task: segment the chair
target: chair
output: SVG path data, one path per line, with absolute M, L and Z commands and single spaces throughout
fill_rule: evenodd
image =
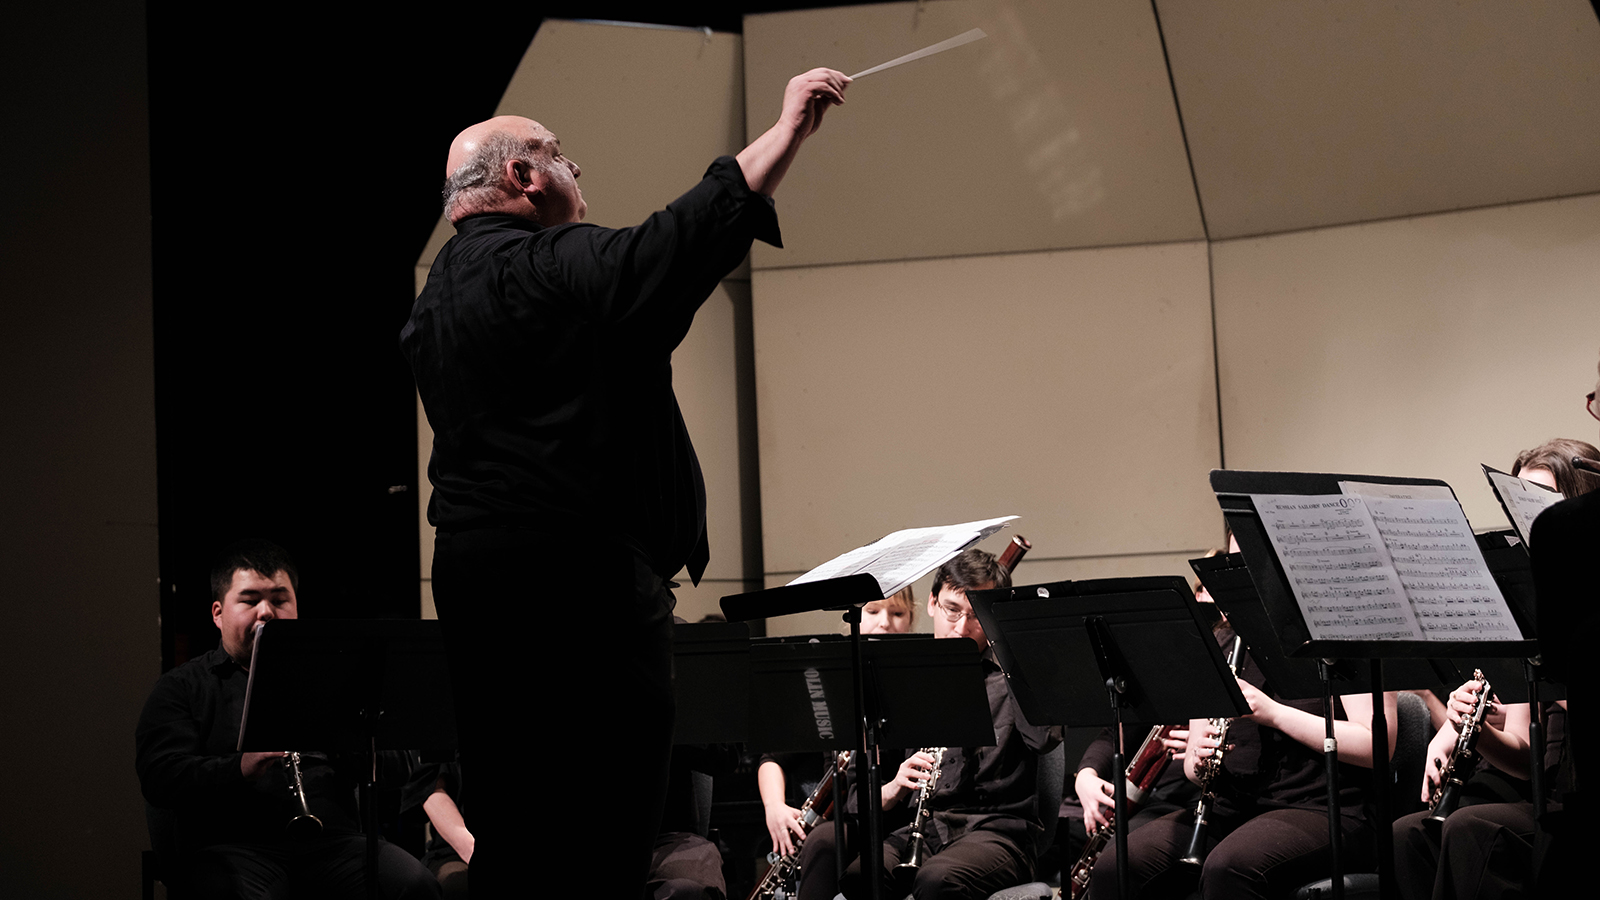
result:
M 1053 845 L 1065 780 L 1066 765 L 1063 746 L 1058 746 L 1040 757 L 1036 772 L 1037 784 L 1036 811 L 1045 828 L 1035 844 L 1035 859 Z M 994 892 L 989 900 L 1050 900 L 1055 890 L 1051 886 L 1043 882 L 1036 881 Z
M 1413 693 L 1400 693 L 1398 703 L 1396 747 L 1391 759 L 1392 784 L 1387 787 L 1390 793 L 1390 808 L 1397 816 L 1406 815 L 1420 806 L 1418 792 L 1426 760 L 1427 746 L 1433 735 L 1430 716 L 1424 701 Z M 1376 900 L 1379 896 L 1379 876 L 1375 873 L 1348 873 L 1343 876 L 1345 900 Z M 1294 900 L 1323 900 L 1332 896 L 1332 877 L 1321 879 L 1298 888 L 1293 895 Z

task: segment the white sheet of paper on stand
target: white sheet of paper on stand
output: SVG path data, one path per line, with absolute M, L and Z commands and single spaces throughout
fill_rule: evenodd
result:
M 885 598 L 890 596 L 980 541 L 999 531 L 1018 516 L 1007 516 L 953 525 L 906 529 L 892 533 L 869 544 L 847 552 L 805 573 L 789 583 L 793 585 L 863 573 L 872 574 L 878 582 Z
M 1511 523 L 1524 543 L 1531 548 L 1531 530 L 1534 519 L 1545 509 L 1563 500 L 1564 496 L 1541 485 L 1483 466 L 1484 471 L 1507 513 Z
M 1405 591 L 1363 498 L 1343 495 L 1252 495 L 1258 514 L 1282 564 L 1313 640 L 1421 640 L 1425 638 L 1406 600 Z

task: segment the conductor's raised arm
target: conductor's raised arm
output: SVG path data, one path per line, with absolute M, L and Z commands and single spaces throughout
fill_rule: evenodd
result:
M 826 109 L 830 106 L 844 104 L 844 91 L 850 82 L 849 78 L 839 71 L 825 68 L 817 68 L 790 79 L 785 90 L 782 109 L 777 122 L 736 156 L 748 186 L 753 190 L 769 197 L 773 195 L 795 157 L 802 142 L 819 129 Z

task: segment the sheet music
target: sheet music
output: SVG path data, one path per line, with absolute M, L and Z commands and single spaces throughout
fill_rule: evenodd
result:
M 1459 504 L 1453 500 L 1409 500 L 1366 498 L 1365 502 L 1384 541 L 1426 640 L 1520 640 L 1522 636 L 1508 607 L 1485 562 L 1469 524 Z
M 971 546 L 999 531 L 1018 517 L 1006 516 L 959 524 L 908 529 L 892 533 L 869 544 L 850 551 L 805 573 L 788 584 L 799 584 L 867 572 L 875 577 L 887 598 Z
M 1416 500 L 1444 500 L 1455 501 L 1455 496 L 1450 487 L 1443 485 L 1389 484 L 1369 482 L 1340 481 L 1339 484 L 1342 494 L 1362 497 L 1366 499 L 1381 498 Z
M 1535 483 L 1498 471 L 1484 464 L 1483 468 L 1511 523 L 1525 545 L 1531 547 L 1530 536 L 1533 521 L 1543 510 L 1565 498 L 1562 494 Z
M 1362 497 L 1341 495 L 1251 495 L 1258 513 L 1282 564 L 1313 640 L 1420 640 L 1425 638 L 1406 599 L 1405 589 L 1385 547 L 1384 541 Z

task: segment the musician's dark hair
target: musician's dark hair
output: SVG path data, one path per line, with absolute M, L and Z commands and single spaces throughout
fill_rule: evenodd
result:
M 966 550 L 941 566 L 936 570 L 929 594 L 936 598 L 945 585 L 963 593 L 990 585 L 995 588 L 1008 588 L 1012 584 L 1010 573 L 998 563 L 997 557 L 993 554 L 975 548 Z
M 1593 459 L 1600 459 L 1600 449 L 1582 440 L 1556 438 L 1545 442 L 1537 447 L 1519 453 L 1510 473 L 1517 476 L 1525 468 L 1543 468 L 1553 472 L 1557 489 L 1568 499 L 1600 488 L 1600 475 L 1577 469 L 1570 462 L 1575 455 Z
M 235 572 L 242 570 L 254 571 L 269 578 L 281 571 L 286 574 L 294 591 L 299 592 L 299 574 L 294 562 L 288 551 L 273 542 L 258 538 L 239 541 L 224 548 L 219 554 L 211 570 L 211 586 L 214 601 L 223 601 L 230 586 Z

